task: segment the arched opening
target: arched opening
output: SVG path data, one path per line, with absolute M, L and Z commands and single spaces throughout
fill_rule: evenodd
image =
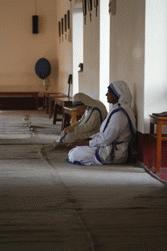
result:
M 73 41 L 72 50 L 72 56 L 73 74 L 73 94 L 77 93 L 79 89 L 79 84 L 78 75 L 79 67 L 78 67 L 80 63 L 83 63 L 83 15 L 82 11 L 81 4 L 76 4 L 74 7 L 73 11 L 72 20 L 73 27 L 72 32 Z

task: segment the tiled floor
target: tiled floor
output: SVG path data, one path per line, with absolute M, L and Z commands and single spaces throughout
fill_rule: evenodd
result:
M 25 132 L 21 125 L 24 117 L 15 115 L 12 120 L 10 116 L 6 117 L 7 123 L 3 117 L 6 132 L 11 132 L 12 140 L 9 136 L 10 133 L 3 133 L 3 127 L 1 127 L 0 146 L 0 250 L 5 251 L 72 251 L 109 251 L 167 251 L 167 186 L 153 177 L 140 167 L 131 165 L 116 165 L 84 167 L 70 164 L 66 162 L 67 150 L 63 149 L 53 150 L 43 155 L 40 150 L 42 145 L 46 143 L 41 133 L 34 131 L 34 135 L 26 129 Z M 51 123 L 46 116 L 41 114 L 42 124 Z M 25 138 L 19 139 L 21 127 L 23 131 L 21 135 L 27 136 Z M 40 118 L 33 118 L 39 128 L 39 122 Z M 20 130 L 15 129 L 19 126 Z

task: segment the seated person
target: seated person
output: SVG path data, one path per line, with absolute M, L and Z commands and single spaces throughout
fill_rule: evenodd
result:
M 100 165 L 112 163 L 126 163 L 128 156 L 128 146 L 131 139 L 135 134 L 136 130 L 134 113 L 131 107 L 131 94 L 129 89 L 127 85 L 124 81 L 113 81 L 108 87 L 108 91 L 106 95 L 108 102 L 112 104 L 112 108 L 105 119 L 102 123 L 99 132 L 93 136 L 89 142 L 89 146 L 78 146 L 70 150 L 68 154 L 68 158 L 69 162 L 76 164 L 87 165 Z
M 78 93 L 74 95 L 74 101 L 76 102 L 80 102 L 85 105 L 83 106 L 84 110 L 83 109 L 84 114 L 82 115 L 81 119 L 77 121 L 77 123 L 71 126 L 66 127 L 63 131 L 60 139 L 60 143 L 69 143 L 82 142 L 83 140 L 87 140 L 90 136 L 98 132 L 101 124 L 102 122 L 105 118 L 107 114 L 106 108 L 102 102 L 98 100 L 96 100 L 87 95 L 83 93 Z

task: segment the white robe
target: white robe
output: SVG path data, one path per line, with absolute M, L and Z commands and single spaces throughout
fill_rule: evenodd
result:
M 89 146 L 78 146 L 74 148 L 69 152 L 68 157 L 69 161 L 73 163 L 79 163 L 83 165 L 95 165 L 93 164 L 99 165 L 113 163 L 122 163 L 126 162 L 128 155 L 128 144 L 132 135 L 130 128 L 128 119 L 124 112 L 120 110 L 112 115 L 106 128 L 106 124 L 111 113 L 119 107 L 119 105 L 115 104 L 101 125 L 100 132 L 93 136 L 93 137 L 89 142 Z M 118 144 L 112 144 L 116 142 Z
M 73 131 L 68 133 L 64 133 L 64 131 L 61 136 L 61 142 L 64 143 L 71 143 L 75 142 L 79 140 L 87 139 L 92 135 L 98 132 L 102 121 L 101 120 L 100 111 L 99 111 L 96 109 L 89 107 L 88 107 L 85 112 L 81 119 L 79 120 L 73 129 Z

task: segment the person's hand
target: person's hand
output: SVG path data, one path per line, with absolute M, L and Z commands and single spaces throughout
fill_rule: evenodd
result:
M 69 127 L 64 128 L 64 133 L 68 133 L 73 131 L 74 130 L 73 127 L 69 126 Z

